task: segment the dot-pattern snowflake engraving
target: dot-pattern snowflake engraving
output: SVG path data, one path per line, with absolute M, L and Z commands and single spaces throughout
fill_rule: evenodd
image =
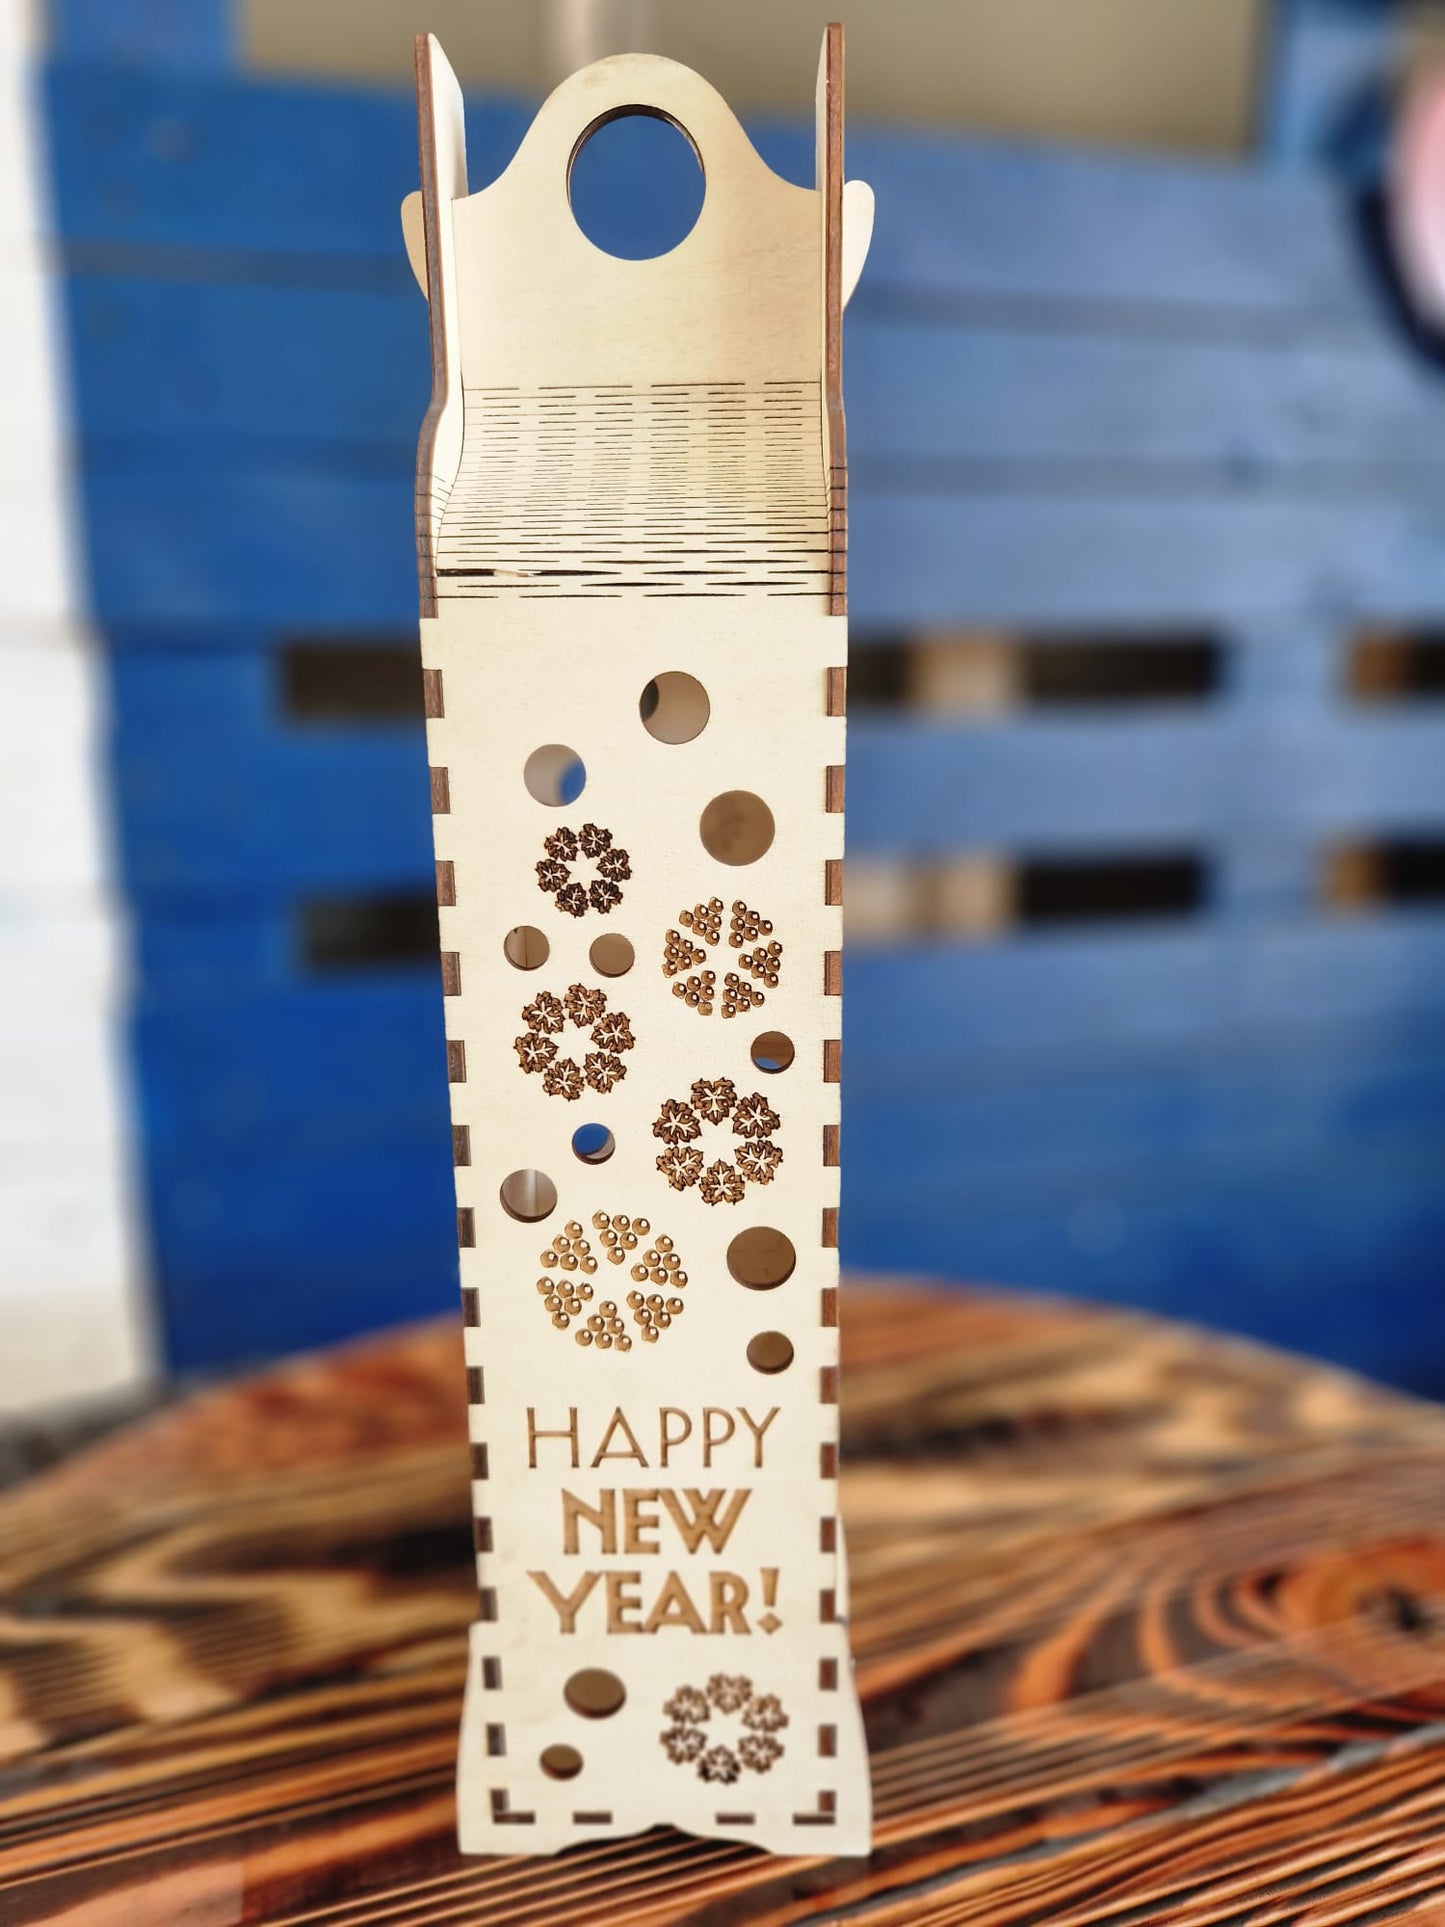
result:
M 680 1686 L 665 1703 L 661 1711 L 670 1724 L 658 1737 L 670 1762 L 694 1768 L 702 1781 L 725 1785 L 734 1784 L 744 1771 L 766 1773 L 786 1750 L 777 1735 L 790 1723 L 777 1694 L 756 1692 L 749 1677 L 714 1674 L 703 1688 Z
M 627 1075 L 621 1054 L 636 1047 L 629 1017 L 624 1012 L 608 1010 L 606 991 L 574 982 L 562 998 L 544 990 L 522 1009 L 521 1018 L 526 1030 L 513 1041 L 522 1071 L 541 1075 L 543 1091 L 571 1102 L 581 1097 L 585 1085 L 601 1095 L 608 1092 Z M 588 1033 L 596 1049 L 585 1054 L 580 1065 L 573 1056 L 561 1056 L 556 1038 L 564 1034 L 569 1024 Z
M 632 877 L 628 852 L 615 844 L 611 831 L 589 822 L 576 831 L 563 825 L 544 839 L 544 857 L 534 865 L 540 890 L 552 897 L 558 909 L 579 919 L 590 909 L 605 916 L 622 901 L 621 883 Z M 586 882 L 573 873 L 585 863 L 596 873 Z
M 679 913 L 679 928 L 670 928 L 665 935 L 662 966 L 664 976 L 673 980 L 673 994 L 701 1016 L 709 1016 L 719 1005 L 724 1019 L 743 1014 L 766 1003 L 765 991 L 779 986 L 783 952 L 781 943 L 772 937 L 773 924 L 741 899 L 733 902 L 727 944 L 741 952 L 737 969 L 725 972 L 719 991 L 716 971 L 707 967 L 698 972 L 694 966 L 707 964 L 707 947 L 722 943 L 723 900 L 715 897 Z
M 731 1079 L 698 1079 L 691 1087 L 688 1099 L 666 1099 L 651 1129 L 665 1148 L 654 1162 L 671 1187 L 680 1192 L 696 1187 L 703 1201 L 711 1205 L 739 1203 L 747 1184 L 770 1184 L 784 1158 L 772 1135 L 781 1127 L 781 1118 L 761 1092 L 739 1096 Z M 733 1136 L 743 1141 L 733 1149 L 731 1159 L 719 1157 L 709 1161 L 697 1144 L 705 1128 L 729 1125 Z
M 570 1221 L 539 1256 L 546 1275 L 537 1280 L 536 1289 L 556 1328 L 566 1330 L 579 1321 L 573 1337 L 579 1346 L 625 1353 L 632 1349 L 635 1337 L 625 1329 L 629 1320 L 643 1343 L 654 1344 L 683 1312 L 688 1275 L 670 1237 L 653 1233 L 649 1219 L 597 1211 L 590 1221 L 604 1257 L 615 1266 L 628 1265 L 633 1288 L 626 1293 L 626 1316 L 615 1299 L 596 1299 L 591 1279 L 599 1270 L 599 1260 L 580 1221 Z

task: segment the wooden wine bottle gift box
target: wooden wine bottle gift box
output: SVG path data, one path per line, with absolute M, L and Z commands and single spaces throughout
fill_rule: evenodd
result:
M 417 459 L 417 536 L 479 1576 L 459 1765 L 460 1837 L 468 1852 L 542 1852 L 663 1822 L 790 1852 L 867 1850 L 869 1786 L 848 1648 L 845 1568 L 838 1522 L 838 1207 L 846 492 L 839 348 L 842 305 L 865 248 L 872 201 L 851 189 L 845 265 L 840 29 L 828 29 L 819 74 L 817 187 L 792 186 L 765 168 L 721 98 L 689 70 L 651 56 L 617 56 L 576 74 L 548 98 L 501 178 L 468 195 L 460 91 L 434 39 L 417 41 L 423 191 L 403 209 L 408 248 L 429 298 L 434 388 Z M 685 131 L 705 173 L 704 205 L 687 238 L 655 260 L 617 260 L 584 238 L 568 203 L 571 162 L 599 125 L 641 110 Z

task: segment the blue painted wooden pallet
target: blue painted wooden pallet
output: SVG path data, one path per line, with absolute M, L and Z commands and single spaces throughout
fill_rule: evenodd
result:
M 1348 639 L 1365 621 L 1438 621 L 1445 604 L 1445 378 L 1407 345 L 1376 277 L 1350 192 L 1319 172 L 1133 162 L 866 132 L 850 140 L 850 164 L 878 189 L 879 235 L 847 336 L 855 632 L 899 637 L 921 625 L 1214 630 L 1227 646 L 1223 690 L 1193 707 L 935 720 L 856 711 L 850 727 L 849 849 L 866 860 L 1188 851 L 1205 866 L 1206 905 L 1176 922 L 848 952 L 845 1257 L 1121 1297 L 1229 1324 L 1425 1386 L 1445 1384 L 1441 1166 L 1445 1153 L 1445 921 L 1426 911 L 1333 919 L 1318 907 L 1318 867 L 1333 839 L 1445 835 L 1445 710 L 1355 706 L 1341 688 Z M 411 450 L 427 384 L 423 311 L 399 252 L 394 208 L 416 173 L 411 104 L 401 95 L 254 85 L 217 69 L 222 41 L 197 28 L 189 71 L 60 62 L 48 76 L 95 601 L 113 648 L 116 792 L 143 972 L 138 1032 L 153 1229 L 173 1357 L 194 1364 L 275 1349 L 446 1303 L 453 1276 L 439 994 L 430 972 L 309 970 L 296 933 L 307 901 L 431 888 L 422 743 L 414 724 L 301 726 L 278 700 L 278 652 L 289 635 L 349 641 L 412 631 Z M 468 126 L 474 179 L 503 166 L 527 118 L 521 104 L 484 102 Z M 812 136 L 769 126 L 758 137 L 773 165 L 808 178 Z M 71 0 L 62 49 L 99 27 Z M 146 39 L 140 0 L 109 31 Z

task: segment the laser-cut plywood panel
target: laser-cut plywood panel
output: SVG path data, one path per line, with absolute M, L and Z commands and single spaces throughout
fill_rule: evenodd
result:
M 838 342 L 842 302 L 866 247 L 867 190 L 844 247 L 840 30 L 829 29 L 819 81 L 819 187 L 802 190 L 766 170 L 720 98 L 693 73 L 655 57 L 618 57 L 576 74 L 547 101 L 504 175 L 467 197 L 460 96 L 435 40 L 418 41 L 423 194 L 405 215 L 410 253 L 430 296 L 435 391 L 418 455 L 418 548 L 481 1601 L 473 1638 L 459 1762 L 460 1840 L 468 1852 L 542 1851 L 664 1823 L 795 1853 L 866 1851 L 870 1823 L 866 1762 L 850 1667 L 837 1495 L 837 1237 L 843 763 L 845 467 Z M 591 128 L 637 106 L 665 115 L 690 136 L 706 173 L 703 212 L 682 244 L 652 261 L 617 261 L 584 239 L 567 204 L 569 165 Z

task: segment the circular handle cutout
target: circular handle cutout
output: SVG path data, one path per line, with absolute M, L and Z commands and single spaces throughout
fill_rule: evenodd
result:
M 652 260 L 670 252 L 688 237 L 701 212 L 707 184 L 695 144 L 680 123 L 658 109 L 641 104 L 618 107 L 593 121 L 574 146 L 568 167 L 567 190 L 573 219 L 587 240 L 604 253 L 625 260 Z

